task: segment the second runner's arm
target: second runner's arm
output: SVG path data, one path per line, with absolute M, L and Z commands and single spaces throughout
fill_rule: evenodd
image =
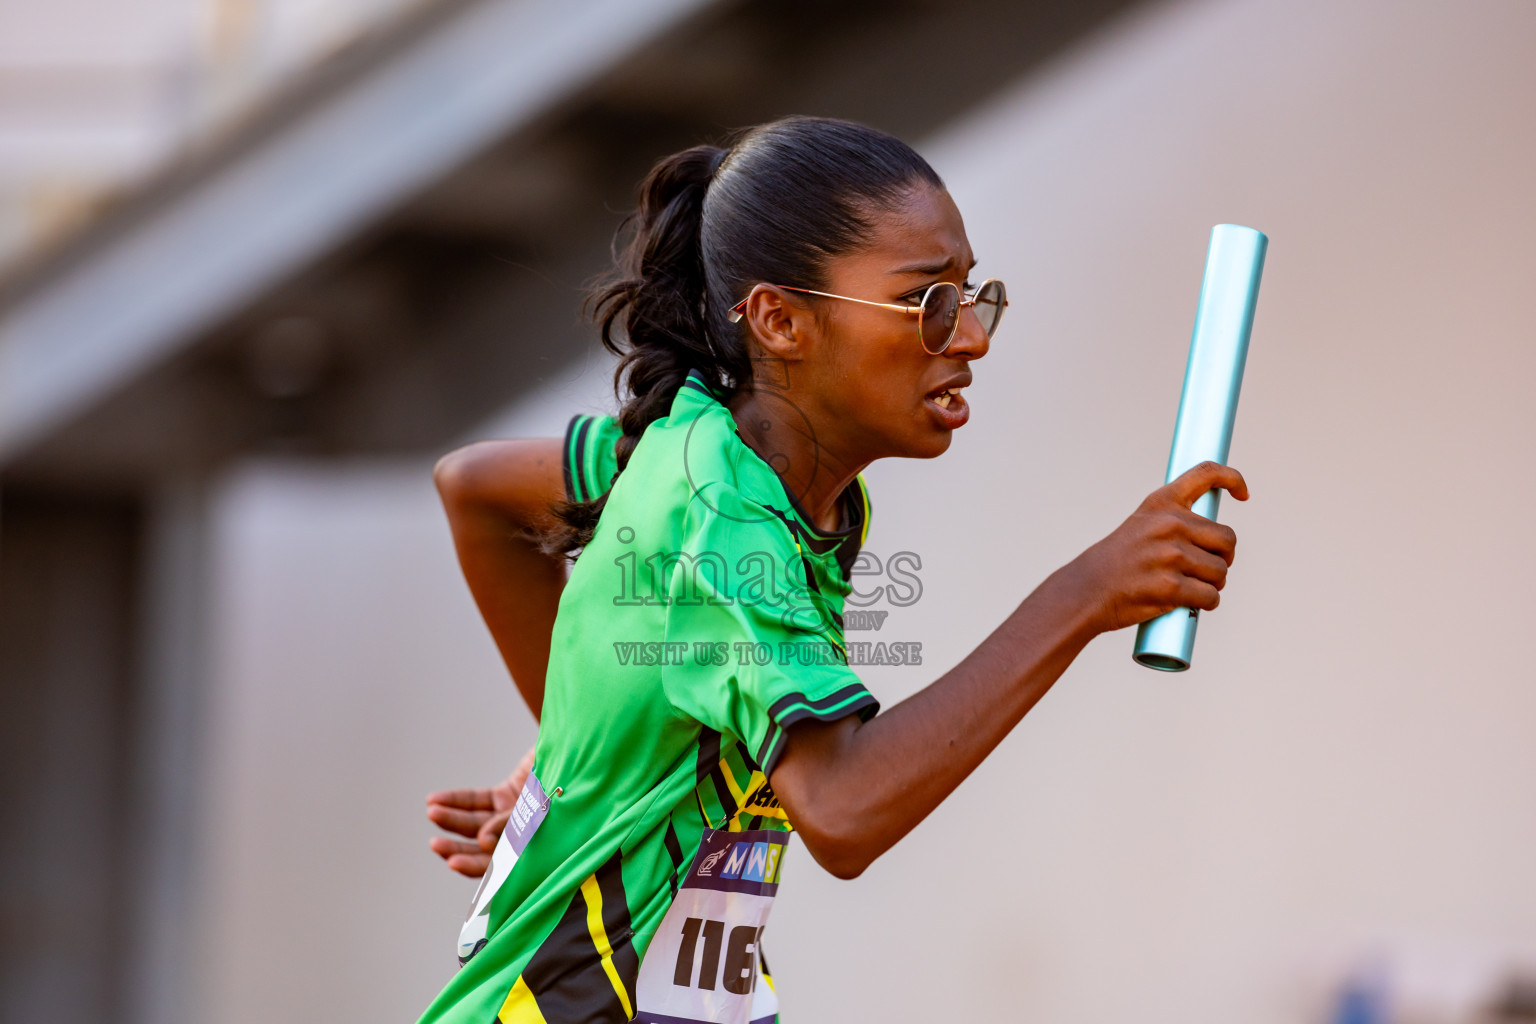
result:
M 476 442 L 442 457 L 435 465 L 433 478 L 445 509 L 463 574 L 514 682 L 536 719 L 540 716 L 554 615 L 565 580 L 563 558 L 545 555 L 528 535 L 529 528 L 549 523 L 550 508 L 565 497 L 561 439 L 542 439 Z M 437 791 L 427 796 L 427 818 L 451 834 L 431 837 L 430 846 L 453 870 L 477 878 L 487 870 L 491 854 L 532 762 L 531 749 L 505 781 L 491 788 Z
M 545 554 L 528 530 L 553 524 L 552 508 L 565 499 L 561 439 L 553 438 L 476 442 L 441 457 L 434 468 L 433 478 L 448 518 L 457 554 L 466 581 L 516 686 L 536 720 L 541 714 L 553 623 L 567 574 L 563 556 Z

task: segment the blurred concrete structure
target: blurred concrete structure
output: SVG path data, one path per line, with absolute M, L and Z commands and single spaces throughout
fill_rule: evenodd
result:
M 468 436 L 556 432 L 572 410 L 604 407 L 608 368 L 574 310 L 638 177 L 654 157 L 732 126 L 795 110 L 863 118 L 916 141 L 952 186 L 986 273 L 1007 279 L 1015 305 L 974 386 L 975 416 L 944 460 L 874 467 L 872 552 L 918 551 L 925 596 L 887 621 L 890 638 L 923 641 L 930 671 L 871 669 L 870 682 L 888 705 L 962 657 L 1044 575 L 1114 525 L 1161 476 L 1209 225 L 1231 219 L 1273 238 L 1233 457 L 1255 485 L 1253 506 L 1225 505 L 1244 542 L 1227 604 L 1204 625 L 1193 672 L 1162 678 L 1130 664 L 1130 634 L 1101 640 L 972 782 L 856 884 L 835 883 L 799 854 L 767 939 L 790 1021 L 943 1020 L 1325 1022 L 1335 988 L 1362 965 L 1392 971 L 1400 1024 L 1473 1020 L 1510 972 L 1536 962 L 1536 701 L 1528 661 L 1533 353 L 1528 314 L 1536 209 L 1536 11 L 1528 4 L 1214 2 L 839 5 L 723 3 L 553 5 L 465 0 L 425 4 L 299 79 L 217 145 L 190 155 L 70 242 L 15 269 L 0 290 L 0 887 L 0 1014 L 7 1020 L 254 1021 L 411 1018 L 446 978 L 468 888 L 426 854 L 422 792 L 499 777 L 533 735 L 460 584 L 427 475 L 433 455 Z
M 191 153 L 212 144 L 294 78 L 326 56 L 389 29 L 389 22 L 428 0 L 136 0 L 128 5 L 92 0 L 55 0 L 47 4 L 0 4 L 0 266 L 55 242 L 125 198 L 175 154 Z

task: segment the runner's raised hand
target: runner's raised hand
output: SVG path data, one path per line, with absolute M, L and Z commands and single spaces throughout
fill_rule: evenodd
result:
M 1150 494 L 1116 530 L 1081 554 L 1068 568 L 1099 595 L 1098 626 L 1104 632 L 1144 622 L 1176 608 L 1216 609 L 1235 553 L 1236 535 L 1231 528 L 1193 513 L 1189 507 L 1210 489 L 1221 488 L 1243 502 L 1250 496 L 1241 472 L 1214 462 L 1203 462 Z

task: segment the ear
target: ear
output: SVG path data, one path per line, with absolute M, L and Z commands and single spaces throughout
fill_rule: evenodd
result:
M 812 310 L 799 296 L 767 284 L 757 284 L 748 295 L 743 315 L 756 342 L 768 355 L 783 361 L 800 361 L 805 357 L 817 329 Z

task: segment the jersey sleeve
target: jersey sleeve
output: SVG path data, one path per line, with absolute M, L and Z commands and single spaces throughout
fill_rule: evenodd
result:
M 821 592 L 802 557 L 793 525 L 762 506 L 717 495 L 717 508 L 705 500 L 693 500 L 683 547 L 658 565 L 668 596 L 665 660 L 662 671 L 664 690 L 674 707 L 708 727 L 741 740 L 766 775 L 771 773 L 784 750 L 786 728 L 804 719 L 835 720 L 854 713 L 867 721 L 880 705 L 848 664 L 839 611 L 842 603 Z
M 615 417 L 579 414 L 572 417 L 566 429 L 562 450 L 563 474 L 567 502 L 582 502 L 595 500 L 608 490 L 617 472 L 617 460 L 614 449 L 623 432 Z

